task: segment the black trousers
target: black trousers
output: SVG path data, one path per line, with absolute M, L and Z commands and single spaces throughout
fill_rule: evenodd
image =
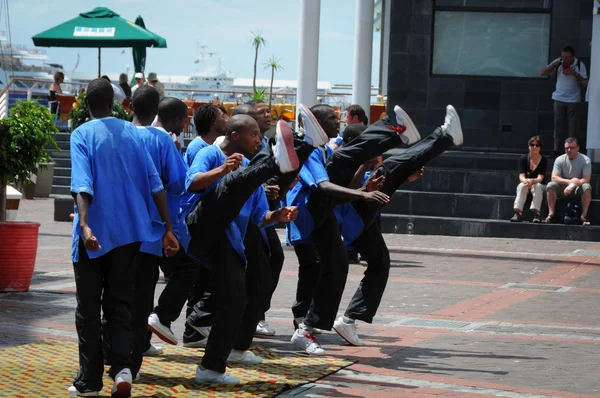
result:
M 178 318 L 183 308 L 195 282 L 200 267 L 200 263 L 186 255 L 184 251 L 180 250 L 173 258 L 172 264 L 173 266 L 173 272 L 158 300 L 158 304 L 154 309 L 162 324 L 169 326 L 174 321 Z
M 111 368 L 108 374 L 113 378 L 123 369 L 132 367 L 131 355 L 132 343 L 131 309 L 133 301 L 136 275 L 136 264 L 133 258 L 140 248 L 140 243 L 134 243 L 119 247 L 96 259 L 89 259 L 81 239 L 79 245 L 79 261 L 73 264 L 75 277 L 77 306 L 75 316 L 79 345 L 79 358 L 80 368 L 73 384 L 79 391 L 100 391 L 103 387 L 102 379 L 104 368 L 102 341 L 101 310 L 106 317 L 105 334 L 108 341 Z
M 295 301 L 292 308 L 294 318 L 302 318 L 306 317 L 312 301 L 318 280 L 318 276 L 321 270 L 319 254 L 315 245 L 311 244 L 297 244 L 293 246 L 299 263 L 297 288 Z
M 366 322 L 371 323 L 376 313 L 384 293 L 389 275 L 390 263 L 389 251 L 381 233 L 380 226 L 375 217 L 382 207 L 374 203 L 356 202 L 353 205 L 362 218 L 365 226 L 363 232 L 352 244 L 356 248 L 368 265 L 363 277 L 345 313 L 348 317 Z M 402 153 L 394 155 L 386 159 L 376 172 L 387 177 L 381 191 L 391 196 L 409 176 L 422 168 L 428 162 L 441 154 L 454 145 L 452 138 L 444 133 L 440 127 L 430 135 Z
M 270 308 L 272 297 L 277 287 L 284 262 L 285 257 L 279 236 L 274 226 L 271 226 L 264 229 L 267 236 L 269 245 L 270 257 L 269 262 L 270 266 L 272 285 L 265 307 L 262 312 L 261 320 L 265 320 L 265 314 Z M 272 210 L 276 210 L 276 207 L 271 207 Z
M 213 319 L 211 332 L 201 365 L 208 369 L 223 373 L 226 365 L 226 360 L 236 340 L 246 305 L 245 264 L 232 247 L 225 233 L 225 229 L 238 215 L 240 210 L 256 189 L 273 177 L 286 175 L 281 174 L 269 146 L 254 156 L 248 167 L 243 167 L 223 177 L 212 191 L 206 194 L 186 219 L 191 236 L 190 249 L 212 265 L 216 299 L 216 309 Z M 301 141 L 295 141 L 297 153 L 309 153 L 309 145 Z
M 345 144 L 334 152 L 327 160 L 326 165 L 328 175 L 331 182 L 345 187 L 349 185 L 360 166 L 369 160 L 384 153 L 384 152 L 402 145 L 401 135 L 397 134 L 394 123 L 387 117 L 368 127 L 364 132 L 347 144 Z
M 148 331 L 148 318 L 154 307 L 154 297 L 156 286 L 159 276 L 159 264 L 162 258 L 148 253 L 138 252 L 134 258 L 137 270 L 136 274 L 135 291 L 131 315 L 133 330 L 132 352 L 131 356 L 133 365 L 131 370 L 134 377 L 141 368 L 143 361 L 143 354 L 149 347 L 152 333 Z
M 260 230 L 255 224 L 249 224 L 244 241 L 247 262 L 245 278 L 246 284 L 247 305 L 243 314 L 237 338 L 233 345 L 233 349 L 244 351 L 248 349 L 251 345 L 256 328 L 264 313 L 263 309 L 267 306 L 269 301 L 273 282 L 267 249 L 264 244 Z M 213 326 L 214 315 L 217 309 L 217 296 L 211 291 L 207 291 L 194 307 L 194 311 L 188 318 L 190 322 L 200 326 Z M 210 276 L 213 281 L 215 276 Z
M 197 317 L 206 319 L 201 323 L 198 324 L 201 326 L 210 326 L 212 323 L 212 315 L 214 311 L 214 299 L 213 295 L 214 289 L 214 284 L 211 270 L 203 266 L 200 266 L 197 274 L 196 281 L 189 294 L 186 309 L 186 320 L 192 320 Z M 190 327 L 186 321 L 184 333 L 184 339 L 191 339 L 199 333 Z M 201 309 L 207 309 L 210 304 L 210 309 L 208 313 L 204 314 L 195 311 L 201 311 Z
M 264 309 L 268 306 L 273 288 L 273 281 L 267 248 L 263 240 L 260 229 L 256 225 L 249 223 L 244 242 L 247 262 L 245 280 L 247 300 L 246 308 L 243 314 L 238 335 L 233 345 L 233 349 L 244 351 L 249 349 L 252 343 L 258 322 L 261 320 L 264 314 Z
M 215 301 L 216 307 L 213 317 L 212 328 L 201 364 L 204 368 L 223 373 L 226 369 L 226 361 L 237 339 L 247 302 L 246 287 L 246 274 L 245 265 L 243 261 L 231 245 L 225 233 L 221 232 L 216 243 L 209 252 L 203 254 L 213 267 L 213 276 L 215 284 Z

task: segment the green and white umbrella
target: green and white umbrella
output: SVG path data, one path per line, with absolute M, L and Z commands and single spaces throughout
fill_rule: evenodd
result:
M 165 39 L 121 17 L 110 9 L 102 7 L 98 7 L 89 12 L 82 13 L 77 17 L 63 23 L 38 34 L 32 38 L 35 46 L 44 47 L 65 47 L 98 48 L 98 77 L 101 73 L 101 48 L 148 47 L 167 48 Z

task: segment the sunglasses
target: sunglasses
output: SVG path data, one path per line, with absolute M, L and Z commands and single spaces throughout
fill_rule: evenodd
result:
M 541 147 L 541 145 L 539 144 L 534 143 L 530 143 L 529 146 L 532 147 Z

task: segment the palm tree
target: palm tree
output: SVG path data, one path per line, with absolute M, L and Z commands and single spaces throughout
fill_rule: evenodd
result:
M 255 50 L 254 66 L 253 87 L 254 91 L 256 91 L 256 86 L 257 66 L 258 56 L 259 50 L 261 46 L 266 46 L 267 42 L 261 35 L 261 31 L 260 30 L 256 32 L 258 33 L 250 32 L 253 36 L 251 40 L 251 44 L 252 44 Z
M 266 69 L 271 68 L 271 78 L 269 96 L 269 109 L 271 109 L 272 97 L 272 91 L 275 72 L 276 71 L 283 70 L 283 67 L 278 63 L 282 60 L 276 58 L 274 55 L 266 62 L 265 61 L 264 68 Z

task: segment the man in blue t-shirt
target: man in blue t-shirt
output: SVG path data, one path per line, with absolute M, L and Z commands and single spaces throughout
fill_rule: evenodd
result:
M 188 248 L 188 254 L 198 257 L 204 265 L 211 267 L 215 285 L 216 309 L 204 356 L 196 372 L 196 381 L 203 383 L 236 384 L 240 380 L 225 374 L 226 362 L 251 364 L 260 363 L 261 359 L 247 351 L 254 331 L 250 329 L 250 336 L 238 336 L 247 301 L 245 269 L 246 261 L 243 241 L 249 221 L 259 226 L 265 226 L 277 222 L 288 222 L 296 218 L 296 210 L 293 206 L 269 212 L 262 185 L 267 179 L 275 175 L 285 176 L 300 167 L 299 151 L 303 153 L 312 146 L 304 141 L 296 142 L 288 125 L 284 122 L 279 122 L 273 151 L 269 146 L 253 157 L 251 163 L 243 156 L 252 156 L 260 145 L 260 134 L 257 122 L 247 115 L 235 115 L 228 120 L 227 134 L 221 144 L 204 148 L 198 154 L 187 175 L 186 182 L 187 191 L 196 194 L 197 202 L 187 209 L 186 221 L 191 238 Z M 318 136 L 307 134 L 306 138 L 312 142 L 320 143 Z
M 184 157 L 185 162 L 190 168 L 198 151 L 203 148 L 214 143 L 217 138 L 225 134 L 227 123 L 226 115 L 217 107 L 211 104 L 205 104 L 198 108 L 194 116 L 194 125 L 197 133 L 197 137 L 191 141 L 186 150 Z
M 185 176 L 187 169 L 168 131 L 177 135 L 182 132 L 187 115 L 187 106 L 179 99 L 167 97 L 161 101 L 158 91 L 153 86 L 145 85 L 136 90 L 132 100 L 133 116 L 133 124 L 137 126 L 140 137 L 146 149 L 150 155 L 163 183 L 167 197 L 170 218 L 173 222 L 173 228 L 176 234 L 179 229 L 178 220 L 180 198 L 185 186 Z M 148 318 L 154 307 L 154 293 L 159 274 L 159 263 L 163 254 L 163 248 L 160 241 L 143 243 L 136 257 L 138 264 L 134 304 L 132 314 L 132 323 L 134 330 L 134 344 L 132 355 L 134 366 L 132 370 L 135 375 L 141 369 L 143 355 L 156 355 L 163 353 L 161 349 L 150 344 L 151 335 L 148 331 Z M 168 283 L 175 286 L 180 278 L 187 279 L 198 266 L 186 258 L 185 251 L 181 250 L 172 260 L 175 267 L 173 276 Z M 170 291 L 178 290 L 172 286 L 170 290 L 165 289 L 161 298 Z M 150 208 L 151 213 L 155 219 L 156 208 Z M 158 115 L 156 126 L 152 127 L 152 123 Z
M 194 116 L 194 125 L 198 136 L 188 145 L 184 158 L 185 162 L 189 168 L 192 165 L 197 153 L 203 148 L 214 143 L 219 137 L 223 137 L 226 131 L 228 116 L 218 107 L 211 104 L 206 104 L 198 108 Z M 209 271 L 204 267 L 200 267 L 193 287 L 189 295 L 186 310 L 186 318 L 193 314 L 193 307 L 206 295 L 210 295 L 212 278 Z M 182 339 L 184 347 L 191 348 L 195 348 L 204 347 L 206 343 L 205 337 L 192 328 L 186 323 Z M 186 194 L 181 198 L 185 201 L 190 200 L 195 200 L 193 195 Z M 183 232 L 187 234 L 187 226 L 183 225 Z
M 360 216 L 363 226 L 362 230 L 354 231 L 359 234 L 356 239 L 349 241 L 356 249 L 367 263 L 367 270 L 348 306 L 343 316 L 334 321 L 333 329 L 350 344 L 358 346 L 364 345 L 357 332 L 355 320 L 360 320 L 371 324 L 382 298 L 388 280 L 390 264 L 389 250 L 381 233 L 380 226 L 376 219 L 381 210 L 381 206 L 372 203 L 354 202 L 352 205 L 354 213 Z M 455 145 L 462 145 L 463 137 L 460 119 L 455 109 L 449 104 L 444 124 L 424 139 L 406 150 L 388 157 L 375 171 L 371 178 L 382 179 L 379 189 L 388 195 L 392 196 L 402 183 L 414 181 L 422 175 L 425 164 Z M 412 124 L 408 115 L 404 115 L 404 121 L 408 124 Z M 365 186 L 366 190 L 375 189 L 367 183 Z M 365 172 L 364 168 L 357 173 L 358 177 Z M 352 141 L 347 144 L 352 146 Z
M 80 369 L 69 393 L 94 395 L 102 390 L 104 368 L 100 311 L 104 308 L 106 334 L 111 357 L 109 374 L 114 380 L 112 396 L 130 397 L 133 364 L 131 359 L 132 341 L 131 314 L 137 265 L 133 258 L 143 242 L 154 242 L 161 239 L 165 254 L 170 257 L 177 253 L 179 246 L 171 225 L 167 200 L 159 175 L 134 125 L 110 116 L 113 103 L 113 88 L 105 79 L 96 79 L 88 84 L 86 100 L 92 120 L 78 127 L 71 135 L 71 157 L 72 167 L 71 190 L 76 202 L 73 229 L 72 259 L 74 268 L 77 294 L 76 324 L 79 339 Z M 156 206 L 161 220 L 154 219 L 148 209 Z
M 287 204 L 298 206 L 298 219 L 287 226 L 288 240 L 295 246 L 300 264 L 298 288 L 302 290 L 307 278 L 316 279 L 314 292 L 308 313 L 304 314 L 295 314 L 295 318 L 306 317 L 297 320 L 298 328 L 292 337 L 292 342 L 310 354 L 323 355 L 324 351 L 313 336 L 314 328 L 331 330 L 340 302 L 348 271 L 348 260 L 334 213 L 335 206 L 342 201 L 366 200 L 386 204 L 390 197 L 377 191 L 371 192 L 349 188 L 350 182 L 340 185 L 330 181 L 326 168 L 327 149 L 323 146 L 314 150 L 299 173 L 300 181 L 286 195 Z M 309 130 L 321 130 L 330 138 L 336 137 L 339 130 L 339 123 L 334 109 L 327 105 L 317 105 L 309 109 L 301 105 L 299 109 L 302 128 Z M 319 255 L 320 263 L 318 272 L 306 273 L 302 261 L 303 257 L 296 246 L 303 244 L 314 244 Z M 367 159 L 358 154 L 355 160 L 364 163 Z M 389 134 L 393 138 L 397 135 L 395 131 Z M 401 144 L 402 138 L 397 136 L 397 142 Z

